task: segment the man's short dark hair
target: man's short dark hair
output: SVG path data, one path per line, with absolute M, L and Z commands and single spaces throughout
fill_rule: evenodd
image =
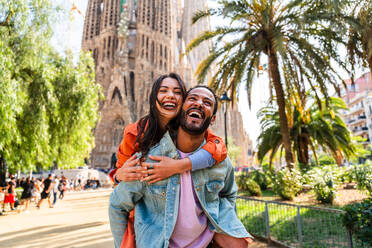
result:
M 210 88 L 208 86 L 202 85 L 196 85 L 196 86 L 191 88 L 187 91 L 186 96 L 186 98 L 188 94 L 193 90 L 197 88 L 204 88 L 210 91 L 213 95 L 215 100 L 215 104 L 213 112 L 213 115 L 215 115 L 218 109 L 218 98 L 214 91 Z

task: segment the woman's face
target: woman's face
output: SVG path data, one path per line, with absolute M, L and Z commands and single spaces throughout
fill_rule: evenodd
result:
M 172 119 L 177 116 L 181 108 L 183 101 L 182 94 L 182 90 L 177 80 L 173 78 L 168 77 L 162 80 L 157 96 L 158 101 L 156 102 L 156 106 L 159 112 L 159 117 L 161 121 L 169 122 Z

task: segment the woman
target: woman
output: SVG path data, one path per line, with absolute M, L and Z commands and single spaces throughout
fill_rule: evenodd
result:
M 22 182 L 21 186 L 23 189 L 23 191 L 21 197 L 21 204 L 24 205 L 25 205 L 24 210 L 27 214 L 29 211 L 29 206 L 31 201 L 32 195 L 32 191 L 34 187 L 34 186 L 29 177 L 24 181 Z
M 152 159 L 160 162 L 147 168 L 139 167 L 135 167 L 139 160 L 134 153 L 141 152 L 143 157 L 148 153 L 151 147 L 157 144 L 168 130 L 175 130 L 178 126 L 177 118 L 186 95 L 186 89 L 182 80 L 176 73 L 171 73 L 159 77 L 155 82 L 152 88 L 149 101 L 150 109 L 149 114 L 142 118 L 136 123 L 131 124 L 126 127 L 122 141 L 117 152 L 118 160 L 116 165 L 119 169 L 111 174 L 118 181 L 131 181 L 140 179 L 152 183 L 162 180 L 176 174 L 191 170 L 195 170 L 209 167 L 224 160 L 227 155 L 226 147 L 220 138 L 207 131 L 206 137 L 207 143 L 203 146 L 201 150 L 184 159 L 176 160 L 166 157 L 160 159 L 155 157 L 149 156 Z M 132 211 L 129 217 L 128 226 L 125 233 L 121 247 L 135 247 L 134 222 L 134 212 Z M 143 173 L 151 174 L 143 178 Z
M 11 179 L 7 184 L 4 201 L 3 204 L 3 212 L 5 212 L 5 204 L 9 203 L 10 207 L 10 208 L 12 211 L 15 210 L 14 204 L 15 202 L 15 185 L 14 178 L 11 178 Z

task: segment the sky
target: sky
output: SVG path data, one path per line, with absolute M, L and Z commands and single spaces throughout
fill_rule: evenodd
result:
M 269 97 L 268 76 L 266 72 L 265 72 L 258 77 L 254 79 L 252 91 L 252 105 L 250 109 L 248 105 L 247 95 L 244 87 L 240 87 L 239 92 L 238 107 L 242 115 L 244 128 L 253 142 L 254 148 L 257 143 L 257 138 L 260 132 L 259 120 L 257 118 L 257 112 L 261 107 L 265 106 Z M 74 12 L 72 16 L 65 16 L 61 17 L 59 22 L 55 28 L 55 34 L 52 40 L 52 44 L 62 53 L 68 49 L 72 51 L 77 59 L 81 46 L 81 41 L 83 32 L 84 20 L 83 16 L 76 12 Z M 78 9 L 85 15 L 88 0 L 68 0 L 70 1 L 62 0 L 58 0 L 55 4 L 62 4 L 63 7 L 70 10 L 73 2 L 74 2 Z M 343 71 L 341 74 L 344 78 L 347 78 Z M 218 23 L 218 21 L 212 21 L 213 24 Z

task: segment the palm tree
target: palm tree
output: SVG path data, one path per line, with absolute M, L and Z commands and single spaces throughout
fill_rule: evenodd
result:
M 290 138 L 293 143 L 292 150 L 297 157 L 298 162 L 306 165 L 309 164 L 309 149 L 312 150 L 315 160 L 317 161 L 316 152 L 316 147 L 322 147 L 323 150 L 331 152 L 338 164 L 341 164 L 342 155 L 349 157 L 353 154 L 355 149 L 351 142 L 351 138 L 350 133 L 342 119 L 339 112 L 347 109 L 346 105 L 341 98 L 330 97 L 327 107 L 325 99 L 321 102 L 322 106 L 320 109 L 318 104 L 312 98 L 312 103 L 308 108 L 304 108 L 295 100 L 291 99 L 291 104 L 287 106 L 288 112 L 292 114 L 290 121 L 291 125 L 290 130 Z M 279 118 L 277 110 L 272 107 L 265 107 L 260 110 L 258 115 L 261 121 L 262 127 L 262 131 L 258 139 L 258 159 L 261 161 L 270 151 L 270 164 L 277 151 L 281 150 L 283 146 L 283 138 L 280 129 Z
M 333 85 L 337 93 L 341 92 L 337 83 L 338 77 L 331 65 L 331 59 L 344 66 L 336 51 L 335 44 L 342 41 L 340 29 L 344 28 L 336 22 L 339 18 L 338 11 L 343 5 L 342 0 L 323 1 L 319 0 L 296 0 L 292 1 L 278 0 L 221 0 L 217 7 L 197 12 L 193 18 L 193 24 L 201 19 L 210 17 L 223 18 L 228 25 L 217 27 L 210 31 L 205 31 L 191 41 L 187 48 L 186 53 L 205 41 L 212 40 L 214 44 L 209 56 L 199 64 L 196 73 L 199 83 L 203 83 L 210 68 L 217 65 L 217 69 L 208 83 L 219 94 L 227 90 L 234 102 L 237 89 L 241 82 L 245 85 L 248 95 L 248 101 L 250 106 L 253 79 L 263 58 L 267 57 L 270 85 L 275 91 L 275 98 L 278 106 L 280 129 L 282 136 L 287 166 L 291 167 L 294 161 L 291 146 L 285 100 L 289 92 L 311 87 L 320 105 L 320 98 L 328 98 L 327 83 Z
M 364 67 L 368 67 L 372 73 L 372 2 L 369 0 L 362 0 L 357 3 L 353 8 L 352 15 L 355 16 L 356 20 L 352 19 L 350 23 L 349 38 L 347 46 L 349 55 L 350 61 L 353 67 L 356 61 L 361 61 Z

